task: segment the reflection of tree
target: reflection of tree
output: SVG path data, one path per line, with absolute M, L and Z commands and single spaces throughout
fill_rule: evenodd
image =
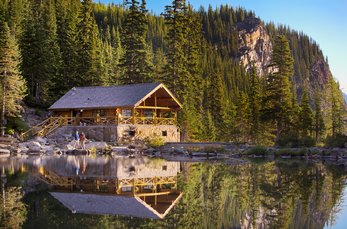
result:
M 2 206 L 0 209 L 1 214 L 0 227 L 9 228 L 20 228 L 21 226 L 24 222 L 26 218 L 26 209 L 24 203 L 22 202 L 22 198 L 23 196 L 19 187 L 7 187 L 9 188 L 5 188 L 5 198 L 3 191 L 1 194 Z
M 116 216 L 105 216 L 73 214 L 47 193 L 33 193 L 28 195 L 26 202 L 30 206 L 27 220 L 23 227 L 35 228 L 50 227 L 58 228 L 63 227 L 68 221 L 70 228 L 168 228 L 286 228 L 322 228 L 327 221 L 334 222 L 334 217 L 345 185 L 344 181 L 346 177 L 343 171 L 332 166 L 328 166 L 320 163 L 314 164 L 291 160 L 283 162 L 273 162 L 249 163 L 232 166 L 222 164 L 209 164 L 205 163 L 183 164 L 185 170 L 178 177 L 178 185 L 184 193 L 181 202 L 162 220 L 155 220 Z

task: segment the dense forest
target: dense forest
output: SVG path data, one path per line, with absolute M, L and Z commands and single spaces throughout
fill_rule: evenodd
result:
M 148 12 L 145 1 L 128 0 L 122 5 L 95 3 L 91 0 L 0 0 L 0 55 L 1 95 L 7 118 L 20 117 L 22 101 L 33 107 L 45 108 L 73 87 L 82 86 L 129 84 L 158 81 L 166 84 L 177 96 L 184 106 L 183 110 L 179 115 L 179 126 L 184 140 L 199 141 L 230 141 L 244 143 L 268 145 L 276 144 L 289 146 L 312 145 L 337 138 L 344 133 L 345 104 L 338 84 L 330 73 L 327 61 L 318 45 L 308 36 L 281 25 L 266 24 L 257 19 L 254 12 L 225 5 L 215 9 L 194 8 L 184 0 L 173 0 L 171 5 L 166 6 L 161 15 L 155 15 Z M 271 63 L 265 66 L 268 70 L 266 74 L 259 74 L 254 63 L 247 69 L 242 62 L 240 44 L 240 27 L 251 26 L 253 20 L 258 20 L 269 36 L 273 47 Z

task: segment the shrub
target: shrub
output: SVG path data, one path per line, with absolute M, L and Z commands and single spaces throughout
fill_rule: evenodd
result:
M 300 146 L 309 147 L 311 147 L 315 145 L 315 139 L 313 137 L 307 136 L 301 139 L 300 140 Z
M 275 156 L 288 156 L 286 155 L 295 156 L 304 156 L 306 152 L 306 149 L 293 150 L 284 148 L 282 149 L 277 150 L 274 152 Z
M 291 132 L 290 132 L 285 135 L 283 135 L 276 141 L 277 145 L 281 147 L 290 147 L 288 148 L 294 147 L 298 147 L 300 145 L 300 141 L 297 133 Z
M 325 141 L 325 145 L 328 147 L 335 147 L 344 148 L 345 146 L 346 140 L 346 136 L 341 134 L 339 134 L 335 136 L 328 136 Z
M 315 141 L 313 137 L 308 136 L 301 138 L 299 137 L 298 133 L 294 132 L 289 132 L 288 134 L 281 136 L 281 138 L 277 141 L 277 145 L 281 147 L 295 148 L 298 147 L 311 147 L 315 145 Z
M 266 155 L 268 152 L 267 148 L 262 146 L 257 146 L 253 147 L 251 149 L 247 150 L 246 154 L 251 155 Z
M 152 136 L 145 138 L 145 141 L 146 145 L 150 146 L 151 147 L 159 147 L 164 145 L 165 143 L 163 138 L 156 134 L 153 134 Z
M 10 130 L 12 130 L 20 132 L 24 132 L 28 130 L 29 128 L 28 124 L 20 117 L 11 117 L 13 118 L 8 118 L 7 128 L 6 132 L 9 133 Z

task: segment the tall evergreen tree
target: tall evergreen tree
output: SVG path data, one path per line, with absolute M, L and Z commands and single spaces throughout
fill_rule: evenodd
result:
M 342 133 L 344 129 L 344 123 L 343 118 L 344 120 L 345 103 L 341 92 L 339 86 L 339 84 L 331 77 L 329 81 L 330 96 L 331 110 L 331 132 L 332 136 L 335 136 Z
M 289 47 L 288 40 L 282 35 L 277 36 L 275 41 L 272 59 L 272 64 L 269 66 L 275 69 L 273 73 L 267 76 L 266 80 L 265 89 L 263 100 L 262 113 L 262 117 L 266 120 L 270 120 L 275 122 L 277 128 L 276 133 L 276 140 L 279 140 L 283 134 L 285 134 L 289 129 L 289 124 L 291 123 L 291 119 L 290 115 L 292 112 L 292 95 L 291 88 L 290 79 L 293 75 L 293 59 Z
M 82 86 L 101 85 L 104 80 L 100 74 L 101 68 L 100 63 L 101 53 L 100 55 L 101 50 L 100 43 L 97 26 L 93 12 L 93 4 L 92 0 L 83 0 L 82 5 L 79 16 L 79 23 L 77 27 L 78 35 L 77 33 L 78 49 L 77 53 L 79 57 L 78 62 L 78 68 L 77 68 L 79 76 L 77 80 L 77 86 Z
M 322 110 L 321 107 L 321 101 L 320 96 L 316 94 L 314 104 L 315 102 L 314 120 L 315 139 L 316 143 L 319 141 L 320 137 L 323 133 L 325 129 L 325 127 Z
M 81 5 L 80 0 L 57 0 L 56 3 L 57 27 L 57 38 L 62 58 L 62 62 L 59 75 L 55 81 L 54 90 L 58 95 L 62 95 L 68 90 L 75 86 L 81 84 L 77 81 L 80 79 L 80 74 L 77 67 L 79 65 L 78 46 L 77 33 L 78 17 L 78 13 L 80 9 Z M 62 77 L 65 80 L 61 80 Z
M 302 137 L 306 137 L 311 135 L 312 134 L 313 126 L 313 113 L 311 108 L 310 105 L 308 94 L 306 88 L 303 92 L 301 100 L 299 116 L 299 123 L 301 135 Z
M 258 139 L 258 135 L 260 130 L 260 104 L 261 106 L 260 88 L 259 77 L 257 76 L 255 67 L 253 66 L 251 70 L 251 77 L 249 99 L 250 119 L 250 133 L 251 141 L 254 145 L 255 144 L 257 139 Z
M 55 95 L 51 93 L 53 81 L 59 73 L 61 61 L 61 58 L 57 38 L 55 8 L 54 0 L 47 0 L 49 1 L 33 2 L 31 3 L 28 14 L 24 22 L 24 30 L 22 35 L 20 44 L 23 60 L 22 68 L 23 74 L 28 83 L 29 95 L 34 98 L 35 103 L 40 104 L 45 104 L 50 103 L 55 100 Z
M 190 80 L 190 75 L 187 69 L 187 57 L 185 54 L 186 41 L 187 23 L 187 8 L 185 0 L 173 0 L 171 5 L 165 7 L 165 11 L 164 15 L 166 23 L 168 27 L 167 41 L 168 45 L 167 60 L 168 62 L 164 72 L 162 81 L 172 90 L 177 94 L 180 99 L 183 98 L 187 84 Z
M 124 54 L 120 62 L 122 63 L 120 65 L 123 69 L 123 74 L 120 79 L 121 83 L 126 84 L 139 83 L 150 82 L 151 80 L 153 68 L 152 63 L 150 56 L 150 52 L 148 46 L 146 42 L 146 34 L 148 30 L 148 22 L 146 6 L 146 1 L 142 0 L 141 6 L 137 0 L 128 0 L 125 2 L 129 5 L 129 11 L 126 17 L 122 30 L 122 45 L 124 49 Z
M 22 100 L 26 94 L 26 83 L 21 74 L 20 69 L 20 56 L 17 44 L 14 36 L 10 34 L 10 30 L 6 22 L 5 23 L 3 19 L 0 15 L 0 80 L 1 89 L 0 87 L 1 105 L 1 113 L 2 111 L 1 120 L 1 126 L 3 127 L 5 116 L 12 117 L 18 115 L 22 110 Z

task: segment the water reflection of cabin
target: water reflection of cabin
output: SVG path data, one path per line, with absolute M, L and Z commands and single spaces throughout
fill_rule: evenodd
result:
M 54 163 L 53 167 L 50 166 L 50 161 L 46 161 L 46 166 L 39 168 L 40 179 L 53 187 L 52 195 L 70 209 L 78 213 L 101 214 L 116 214 L 150 218 L 163 218 L 177 202 L 180 198 L 182 194 L 177 188 L 177 175 L 180 169 L 180 162 L 170 162 L 162 160 L 149 160 L 145 158 L 127 159 L 128 158 L 110 159 L 101 166 L 88 164 L 86 171 L 77 171 L 68 167 L 70 166 L 61 167 L 59 161 Z M 121 205 L 124 204 L 131 204 L 132 206 L 124 206 L 126 209 L 120 209 L 120 206 L 108 206 L 111 204 Z M 102 172 L 96 172 L 100 166 L 104 168 Z M 69 160 L 65 160 L 66 165 L 69 165 Z M 107 213 L 103 212 L 105 209 L 109 209 Z M 95 208 L 90 207 L 93 203 Z M 95 209 L 101 209 L 99 212 Z M 127 209 L 129 212 L 123 212 Z
M 181 104 L 169 90 L 162 83 L 147 83 L 145 84 L 139 84 L 103 87 L 99 86 L 93 87 L 81 87 L 73 88 L 51 106 L 49 110 L 53 112 L 53 118 L 60 118 L 61 122 L 67 125 L 83 126 L 112 125 L 118 125 L 117 130 L 118 138 L 126 131 L 130 130 L 129 125 L 137 127 L 129 134 L 135 134 L 139 137 L 145 137 L 154 133 L 161 136 L 167 141 L 177 141 L 179 138 L 176 125 L 177 119 L 177 111 L 182 108 Z

